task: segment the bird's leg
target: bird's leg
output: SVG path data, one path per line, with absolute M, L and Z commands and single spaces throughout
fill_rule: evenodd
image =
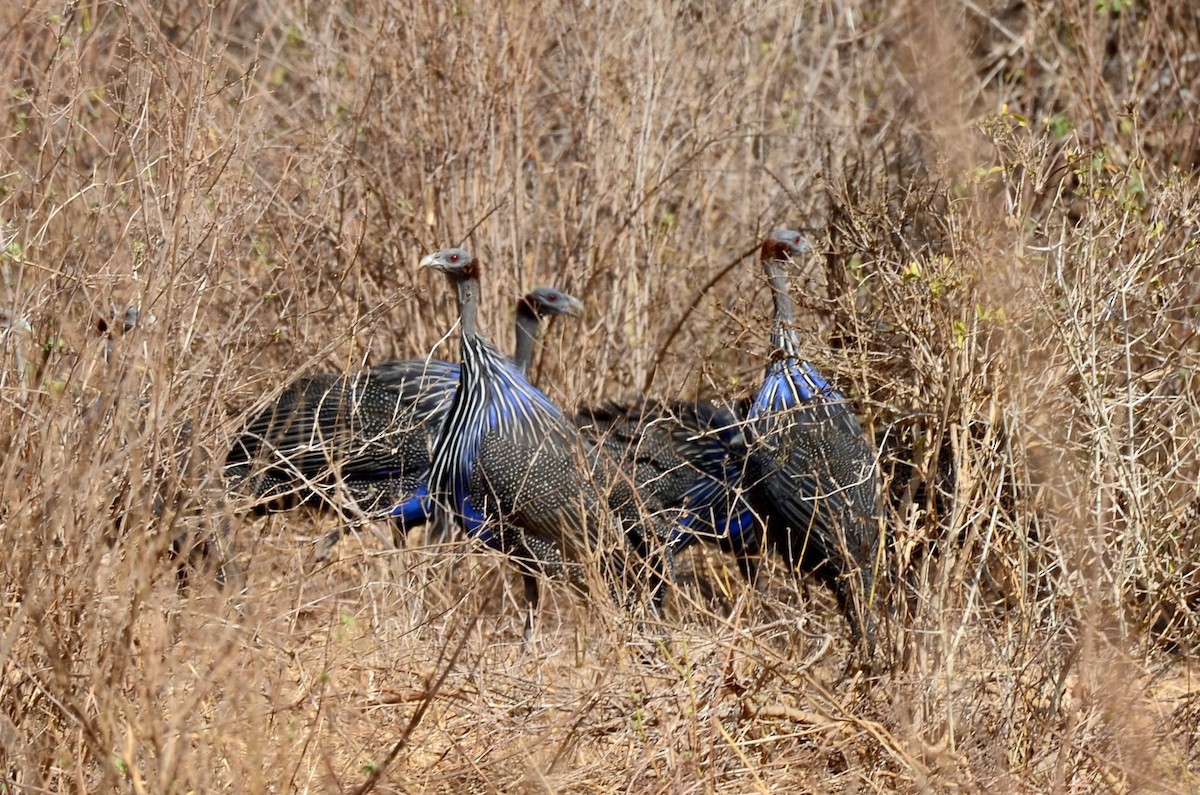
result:
M 753 590 L 757 590 L 759 586 L 759 574 L 763 548 L 761 533 L 749 531 L 745 531 L 732 539 L 732 545 L 739 571 Z
M 760 561 L 758 555 L 742 549 L 737 556 L 737 564 L 740 572 L 753 591 L 759 590 L 759 569 Z
M 525 571 L 522 575 L 524 588 L 526 616 L 524 624 L 523 638 L 526 645 L 532 642 L 534 626 L 540 597 L 538 580 L 536 575 Z
M 869 665 L 876 655 L 875 636 L 876 626 L 873 615 L 863 607 L 862 602 L 850 589 L 850 584 L 840 580 L 834 587 L 840 609 L 847 618 L 850 627 L 854 648 L 861 654 L 863 663 Z
M 674 581 L 674 557 L 669 546 L 662 544 L 659 549 L 648 550 L 649 556 L 646 561 L 646 565 L 650 567 L 650 597 L 649 604 L 651 616 L 660 621 L 665 617 L 664 608 L 668 588 Z
M 409 529 L 404 523 L 394 521 L 391 525 L 391 532 L 393 548 L 398 549 L 402 548 L 405 543 Z

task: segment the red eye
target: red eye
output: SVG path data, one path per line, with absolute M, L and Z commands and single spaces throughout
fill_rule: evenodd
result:
M 555 302 L 559 300 L 559 297 L 555 294 L 552 293 L 547 295 L 547 300 L 551 302 Z
M 460 257 L 456 254 L 454 254 L 449 257 L 449 261 L 453 263 L 458 261 Z

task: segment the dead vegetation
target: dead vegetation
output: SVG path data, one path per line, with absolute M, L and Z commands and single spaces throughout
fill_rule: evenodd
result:
M 0 791 L 762 792 L 1197 791 L 1200 703 L 1194 678 L 1200 614 L 1197 358 L 1200 22 L 1191 2 L 875 2 L 471 3 L 109 2 L 11 4 L 0 11 L 6 121 L 0 139 L 0 304 L 29 322 L 0 329 L 0 584 Z M 887 665 L 872 675 L 844 673 L 848 638 L 831 597 L 773 570 L 763 593 L 750 593 L 717 553 L 689 553 L 661 647 L 637 627 L 552 586 L 535 643 L 524 646 L 509 567 L 477 549 L 392 548 L 385 530 L 344 540 L 333 564 L 314 566 L 311 546 L 329 527 L 302 513 L 251 521 L 219 497 L 219 464 L 243 409 L 297 374 L 429 353 L 453 359 L 451 292 L 414 266 L 422 253 L 462 240 L 486 262 L 483 324 L 505 346 L 512 300 L 534 284 L 552 283 L 586 299 L 583 327 L 551 325 L 534 377 L 564 406 L 644 392 L 661 398 L 744 398 L 759 381 L 770 322 L 766 286 L 745 254 L 774 226 L 804 227 L 819 252 L 793 280 L 815 363 L 856 399 L 893 475 Z M 245 589 L 194 581 L 181 594 L 166 550 L 181 532 L 225 528 Z M 107 345 L 96 319 L 132 304 L 158 320 Z

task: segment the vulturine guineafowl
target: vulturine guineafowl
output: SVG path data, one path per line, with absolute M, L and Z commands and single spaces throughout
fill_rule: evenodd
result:
M 548 286 L 538 286 L 517 302 L 515 314 L 515 340 L 513 362 L 527 379 L 531 368 L 535 343 L 541 320 L 546 317 L 556 315 L 580 316 L 585 308 L 578 298 Z M 453 525 L 443 516 L 438 516 L 439 521 L 432 522 L 427 529 L 427 540 L 432 543 L 441 543 L 447 540 Z M 429 440 L 431 447 L 440 425 L 441 417 Z M 393 377 L 392 366 L 388 365 L 383 375 L 388 378 Z M 454 370 L 455 386 L 459 375 L 459 365 L 450 365 Z M 407 520 L 401 520 L 401 526 Z
M 445 273 L 455 288 L 459 310 L 462 368 L 459 386 L 434 448 L 430 481 L 431 498 L 461 521 L 469 534 L 515 559 L 522 571 L 529 608 L 527 632 L 538 602 L 538 575 L 567 570 L 575 584 L 584 585 L 584 563 L 594 561 L 608 574 L 610 586 L 633 586 L 634 591 L 648 592 L 652 609 L 660 608 L 670 567 L 662 523 L 646 512 L 632 484 L 601 451 L 589 449 L 565 414 L 479 333 L 477 322 L 480 263 L 460 247 L 428 254 L 420 263 Z
M 259 499 L 258 511 L 302 503 L 342 506 L 335 493 L 340 488 L 356 510 L 369 515 L 390 514 L 402 531 L 426 521 L 426 504 L 408 498 L 425 495 L 431 448 L 459 383 L 460 365 L 437 360 L 411 359 L 386 361 L 354 375 L 321 374 L 301 379 L 285 391 L 276 402 L 251 417 L 226 459 L 226 474 L 238 487 Z M 516 316 L 516 359 L 523 373 L 528 370 L 540 319 L 552 315 L 579 315 L 583 304 L 576 298 L 552 287 L 538 287 L 518 301 Z M 319 553 L 323 555 L 342 533 L 339 529 L 327 537 Z
M 820 582 L 832 588 L 855 633 L 871 650 L 875 623 L 873 613 L 879 545 L 880 483 L 873 449 L 846 400 L 812 365 L 802 359 L 785 269 L 794 258 L 809 250 L 809 243 L 797 232 L 783 230 L 772 233 L 762 246 L 761 259 L 774 299 L 771 359 L 764 380 L 749 409 L 750 462 L 745 477 L 751 504 L 765 523 L 765 540 L 770 548 L 782 554 L 790 567 L 814 574 Z
M 576 422 L 583 434 L 631 469 L 639 491 L 654 495 L 665 508 L 677 511 L 677 525 L 671 536 L 672 552 L 677 555 L 699 540 L 717 544 L 736 555 L 741 572 L 750 580 L 755 579 L 757 556 L 760 551 L 760 536 L 753 512 L 742 494 L 741 482 L 747 463 L 748 451 L 741 424 L 730 410 L 707 402 L 634 400 L 626 403 L 610 403 L 578 412 Z

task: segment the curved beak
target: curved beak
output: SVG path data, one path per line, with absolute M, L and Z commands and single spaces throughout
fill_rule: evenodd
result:
M 431 253 L 424 256 L 419 263 L 419 267 L 424 268 L 433 266 L 436 260 L 436 253 Z
M 585 308 L 583 302 L 579 299 L 571 295 L 563 294 L 567 304 L 565 313 L 573 317 L 578 317 L 582 316 Z

